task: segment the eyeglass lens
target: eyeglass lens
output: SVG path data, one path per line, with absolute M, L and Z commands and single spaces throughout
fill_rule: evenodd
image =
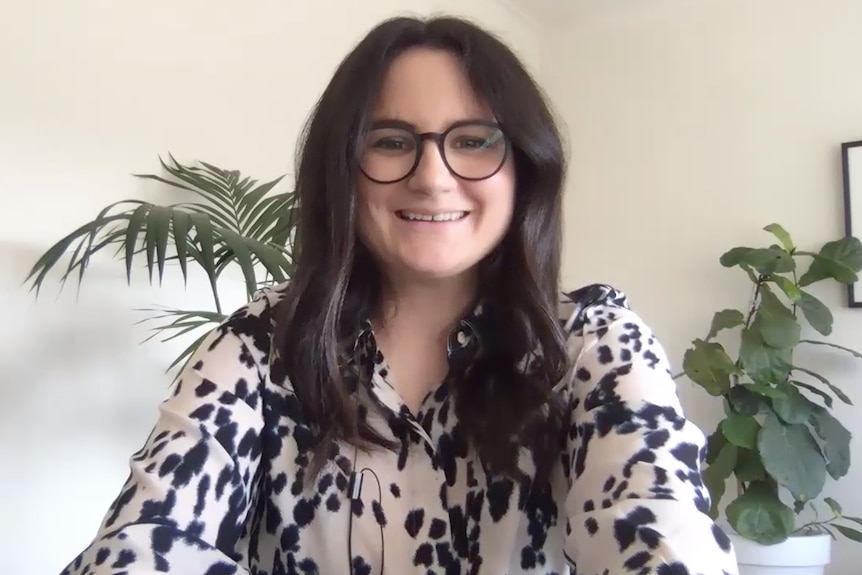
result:
M 489 177 L 499 170 L 506 157 L 506 141 L 500 128 L 489 124 L 473 123 L 460 125 L 444 133 L 442 151 L 444 161 L 452 172 L 461 178 L 475 180 Z M 398 127 L 386 127 L 369 130 L 362 148 L 360 164 L 363 171 L 370 179 L 380 182 L 394 182 L 405 178 L 413 171 L 417 163 L 420 141 L 417 135 L 409 130 Z

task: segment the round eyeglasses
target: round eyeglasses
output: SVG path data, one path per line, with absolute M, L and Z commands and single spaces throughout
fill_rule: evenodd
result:
M 461 179 L 475 181 L 487 179 L 494 175 L 503 167 L 508 154 L 509 144 L 499 124 L 485 121 L 465 121 L 454 124 L 441 133 L 430 132 L 418 134 L 407 125 L 397 121 L 378 122 L 365 136 L 360 148 L 359 166 L 365 177 L 377 183 L 386 184 L 398 182 L 411 176 L 416 170 L 422 158 L 424 140 L 433 140 L 436 144 L 444 163 L 450 172 Z

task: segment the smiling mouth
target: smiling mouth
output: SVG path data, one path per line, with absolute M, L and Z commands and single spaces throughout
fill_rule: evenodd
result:
M 427 214 L 412 212 L 405 210 L 399 210 L 396 213 L 399 218 L 406 221 L 428 222 L 437 223 L 455 222 L 464 219 L 470 212 L 464 211 L 441 212 L 434 214 Z

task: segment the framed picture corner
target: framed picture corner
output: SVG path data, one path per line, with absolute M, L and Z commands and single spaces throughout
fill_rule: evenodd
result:
M 844 217 L 845 237 L 854 236 L 859 237 L 862 233 L 862 140 L 841 143 L 843 207 Z M 862 277 L 854 283 L 847 286 L 847 305 L 852 308 L 862 308 Z

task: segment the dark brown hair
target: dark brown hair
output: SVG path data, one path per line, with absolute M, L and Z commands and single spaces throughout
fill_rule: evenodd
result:
M 483 353 L 455 389 L 455 409 L 460 426 L 490 469 L 516 476 L 518 447 L 529 447 L 540 470 L 548 466 L 557 448 L 563 408 L 551 395 L 551 387 L 561 380 L 568 366 L 564 339 L 557 312 L 561 240 L 561 198 L 565 166 L 560 134 L 540 89 L 515 54 L 494 36 L 468 21 L 451 17 L 420 19 L 403 17 L 384 21 L 368 33 L 339 65 L 307 123 L 298 148 L 296 190 L 298 200 L 295 273 L 277 313 L 275 343 L 283 372 L 289 378 L 316 439 L 311 469 L 318 470 L 335 440 L 345 440 L 355 445 L 392 447 L 361 420 L 344 378 L 345 341 L 378 304 L 380 277 L 373 260 L 357 239 L 355 225 L 358 146 L 390 62 L 412 47 L 443 49 L 457 56 L 476 94 L 488 104 L 511 143 L 516 173 L 515 210 L 511 227 L 495 252 L 482 263 L 481 297 L 487 303 L 490 338 L 483 338 Z M 530 357 L 526 371 L 520 362 Z

